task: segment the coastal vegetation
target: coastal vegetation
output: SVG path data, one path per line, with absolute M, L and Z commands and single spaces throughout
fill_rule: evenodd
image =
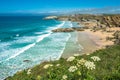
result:
M 14 76 L 10 77 L 9 77 L 5 80 L 120 80 L 120 62 L 119 64 L 120 58 L 120 45 L 115 45 L 108 47 L 105 49 L 98 50 L 94 52 L 91 54 L 85 54 L 81 56 L 79 54 L 75 54 L 67 59 L 65 59 L 61 58 L 60 60 L 47 62 L 43 62 L 43 63 L 32 68 L 27 69 L 22 71 L 17 72 Z

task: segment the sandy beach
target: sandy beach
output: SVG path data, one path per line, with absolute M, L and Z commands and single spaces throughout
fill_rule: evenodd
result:
M 79 53 L 80 55 L 84 54 L 88 54 L 89 52 L 89 54 L 99 49 L 102 49 L 109 45 L 113 45 L 114 44 L 113 40 L 108 40 L 105 38 L 109 37 L 113 37 L 113 33 L 118 30 L 120 29 L 118 28 L 108 28 L 107 30 L 112 32 L 101 31 L 101 30 L 94 32 L 95 31 L 91 31 L 91 29 L 86 29 L 85 31 L 81 31 L 75 32 L 74 36 L 76 33 L 76 40 L 75 40 L 72 42 L 76 44 L 74 45 L 71 44 L 71 45 L 68 44 L 65 49 L 62 55 L 62 58 L 67 58 L 74 55 L 74 54 L 78 54 Z M 73 37 L 72 35 L 71 38 L 75 38 L 75 36 Z M 77 46 L 77 48 L 75 47 L 72 46 Z

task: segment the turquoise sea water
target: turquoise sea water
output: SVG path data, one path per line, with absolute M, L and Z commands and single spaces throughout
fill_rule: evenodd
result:
M 72 27 L 73 25 L 73 23 L 66 21 L 47 20 L 42 20 L 44 19 L 42 18 L 46 16 L 0 16 L 0 73 L 0 80 L 1 80 L 9 76 L 11 76 L 18 71 L 21 70 L 31 67 L 44 61 L 52 60 L 56 60 L 60 58 L 62 54 L 65 47 L 66 43 L 70 37 L 71 36 L 70 33 L 52 33 L 51 30 L 60 27 Z M 28 62 L 25 62 L 26 61 Z

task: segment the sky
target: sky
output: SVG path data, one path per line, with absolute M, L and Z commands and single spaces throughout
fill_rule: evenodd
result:
M 0 0 L 0 13 L 16 12 L 37 12 L 52 11 L 57 11 L 64 10 L 62 11 L 77 9 L 93 8 L 98 8 L 111 7 L 120 6 L 120 0 Z

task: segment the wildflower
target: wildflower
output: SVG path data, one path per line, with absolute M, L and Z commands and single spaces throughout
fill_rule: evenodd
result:
M 56 66 L 60 66 L 60 64 L 56 64 Z
M 78 66 L 83 65 L 85 64 L 86 60 L 82 58 L 80 61 L 79 59 L 77 64 Z
M 37 80 L 41 80 L 41 76 L 39 74 L 37 77 Z
M 68 72 L 73 72 L 77 70 L 78 68 L 75 66 L 71 66 L 68 70 L 70 71 Z
M 86 55 L 90 55 L 88 52 Z
M 78 73 L 76 74 L 81 75 L 81 72 L 79 71 L 76 72 Z
M 42 68 L 46 69 L 54 65 L 51 64 L 47 64 Z
M 76 57 L 81 55 L 79 54 L 74 54 L 75 57 L 76 55 Z
M 68 78 L 67 75 L 63 75 L 62 78 L 64 80 L 66 80 Z
M 31 69 L 28 69 L 27 73 L 28 75 L 31 74 Z
M 98 56 L 94 56 L 90 58 L 94 60 L 92 61 L 100 61 L 101 60 Z
M 66 60 L 70 62 L 74 60 L 76 58 L 74 57 L 70 57 Z
M 95 65 L 94 62 L 88 61 L 85 62 L 85 67 L 88 69 L 92 70 L 95 69 Z

